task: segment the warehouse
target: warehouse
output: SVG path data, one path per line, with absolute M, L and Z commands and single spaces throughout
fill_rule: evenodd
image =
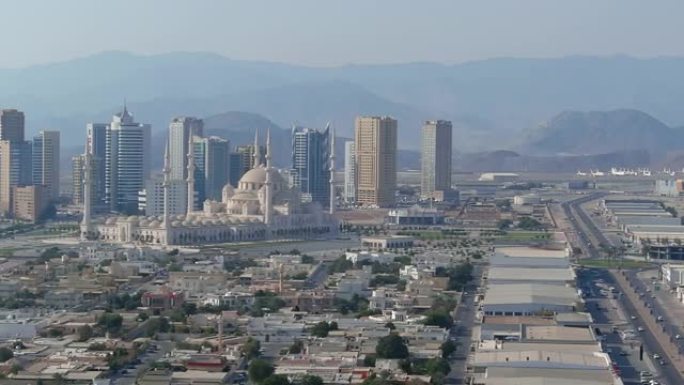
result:
M 482 309 L 485 315 L 530 315 L 544 313 L 555 313 L 574 312 L 579 304 L 579 300 L 574 289 L 560 285 L 555 285 L 531 283 L 520 284 L 489 284 L 489 288 L 483 302 Z
M 544 268 L 514 267 L 501 267 L 497 266 L 490 268 L 488 276 L 489 284 L 495 284 L 518 283 L 524 282 L 535 283 L 543 283 L 553 285 L 560 285 L 565 286 L 566 284 L 573 283 L 575 279 L 574 271 L 570 268 Z

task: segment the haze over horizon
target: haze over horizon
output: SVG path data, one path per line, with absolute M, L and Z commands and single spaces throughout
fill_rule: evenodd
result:
M 106 51 L 123 51 L 146 55 L 182 51 L 215 53 L 232 59 L 279 62 L 306 66 L 338 66 L 348 64 L 378 64 L 420 62 L 457 63 L 503 57 L 548 58 L 580 55 L 597 56 L 627 55 L 637 57 L 684 56 L 684 48 L 679 41 L 684 34 L 684 25 L 677 19 L 684 11 L 684 2 L 670 0 L 647 5 L 637 0 L 550 2 L 541 0 L 489 3 L 438 0 L 419 4 L 406 0 L 384 0 L 372 2 L 353 0 L 338 4 L 308 0 L 295 2 L 247 1 L 218 2 L 214 1 L 186 2 L 179 0 L 137 2 L 128 0 L 107 3 L 66 0 L 61 2 L 39 1 L 42 11 L 35 12 L 36 2 L 11 1 L 13 12 L 18 15 L 31 15 L 29 29 L 23 17 L 7 17 L 0 26 L 0 33 L 11 38 L 0 58 L 0 68 L 12 68 L 65 61 Z

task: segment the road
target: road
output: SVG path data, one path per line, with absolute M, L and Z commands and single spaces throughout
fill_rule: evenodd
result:
M 466 367 L 471 344 L 472 332 L 476 317 L 477 309 L 475 305 L 475 300 L 479 287 L 481 287 L 483 271 L 485 267 L 480 264 L 475 264 L 473 271 L 473 280 L 466 287 L 460 302 L 455 311 L 454 320 L 454 325 L 450 330 L 449 339 L 457 344 L 457 350 L 450 358 L 451 370 L 445 382 L 449 384 L 465 384 L 466 371 Z
M 561 204 L 566 215 L 570 220 L 578 237 L 579 244 L 573 246 L 581 248 L 586 258 L 599 258 L 599 245 L 612 245 L 587 214 L 581 206 L 589 201 L 601 198 L 604 194 L 596 193 L 571 201 Z M 624 295 L 620 297 L 620 304 L 628 314 L 635 317 L 634 323 L 643 327 L 644 331 L 640 335 L 647 352 L 667 352 L 666 346 L 668 342 L 662 338 L 656 338 L 657 334 L 662 332 L 654 321 L 648 311 L 639 308 L 638 297 L 634 297 L 634 289 L 630 288 L 628 283 L 621 278 L 620 272 L 610 272 L 610 277 L 604 275 L 606 281 L 608 277 Z M 659 368 L 660 374 L 664 384 L 684 384 L 684 379 L 674 365 L 666 365 Z M 607 274 L 606 269 L 600 274 Z
M 641 344 L 638 340 L 628 341 L 622 341 L 620 336 L 616 331 L 623 331 L 629 329 L 636 330 L 637 325 L 632 324 L 624 308 L 611 293 L 607 296 L 600 294 L 600 284 L 606 287 L 615 286 L 615 281 L 606 269 L 580 269 L 577 274 L 577 285 L 588 295 L 585 299 L 586 311 L 590 313 L 594 322 L 592 327 L 601 331 L 603 349 L 608 352 L 612 360 L 619 369 L 621 378 L 626 385 L 639 384 L 639 371 L 646 370 L 656 373 L 657 368 L 647 357 L 644 362 L 639 359 L 639 348 Z

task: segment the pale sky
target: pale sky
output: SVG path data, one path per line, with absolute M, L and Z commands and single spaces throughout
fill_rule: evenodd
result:
M 0 34 L 3 39 L 0 67 L 15 67 L 60 61 L 110 50 L 121 50 L 144 54 L 184 51 L 207 51 L 237 59 L 274 61 L 310 65 L 339 65 L 353 63 L 382 63 L 428 61 L 452 63 L 497 57 L 555 57 L 571 55 L 605 55 L 624 54 L 641 57 L 666 56 L 684 56 L 684 21 L 684 0 L 646 0 L 380 0 L 160 0 L 0 0 L 1 11 Z

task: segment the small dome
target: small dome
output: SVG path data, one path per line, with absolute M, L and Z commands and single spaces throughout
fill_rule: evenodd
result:
M 115 217 L 109 217 L 111 218 L 107 218 L 105 222 L 106 225 L 113 225 L 117 223 L 117 218 Z
M 160 222 L 156 220 L 155 220 L 151 222 L 150 221 L 149 226 L 151 228 L 156 228 L 160 227 Z
M 181 222 L 177 220 L 175 221 L 174 221 L 171 223 L 172 227 L 179 227 L 181 224 Z
M 137 223 L 138 221 L 138 217 L 136 216 L 130 216 L 127 218 L 127 222 L 132 223 Z
M 142 227 L 146 227 L 151 222 L 148 220 L 144 219 L 140 221 L 139 224 Z

